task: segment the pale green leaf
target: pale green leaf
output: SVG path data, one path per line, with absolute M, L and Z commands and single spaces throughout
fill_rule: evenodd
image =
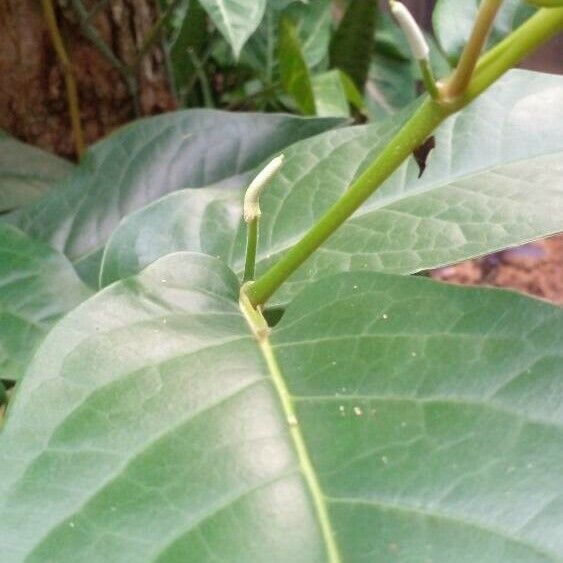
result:
M 199 0 L 202 6 L 207 12 L 219 30 L 232 47 L 235 58 L 239 56 L 241 49 L 260 23 L 263 17 L 266 5 L 266 0 Z
M 403 164 L 378 192 L 319 249 L 274 296 L 275 303 L 285 303 L 301 284 L 340 270 L 374 270 L 392 273 L 413 273 L 514 246 L 563 230 L 563 130 L 560 125 L 563 118 L 563 78 L 514 70 L 463 112 L 448 119 L 435 133 L 436 148 L 431 152 L 422 178 L 413 157 Z M 406 119 L 404 113 L 368 126 L 341 129 L 298 143 L 286 150 L 283 167 L 261 198 L 262 215 L 257 270 L 259 275 L 293 245 L 342 194 Z M 241 192 L 227 204 L 201 199 L 197 206 L 198 194 L 188 189 L 169 202 L 165 199 L 125 219 L 106 249 L 103 277 L 106 283 L 135 272 L 170 251 L 184 248 L 218 254 L 239 273 L 243 267 L 245 228 L 236 218 L 245 184 L 241 183 Z M 212 230 L 213 250 L 200 246 Z M 210 222 L 207 218 L 223 212 L 229 220 Z M 163 225 L 162 216 L 171 217 L 167 227 Z
M 332 116 L 349 117 L 350 113 L 346 92 L 341 77 L 341 71 L 337 70 L 332 70 L 324 73 L 315 75 L 312 79 L 312 84 L 317 115 L 322 116 Z
M 342 121 L 335 119 L 305 119 L 288 115 L 239 114 L 207 110 L 187 110 L 141 120 L 125 127 L 90 148 L 79 167 L 52 193 L 6 219 L 34 237 L 44 241 L 65 254 L 76 264 L 91 284 L 97 281 L 99 262 L 105 242 L 122 218 L 165 194 L 184 187 L 198 187 L 221 181 L 252 170 L 263 161 L 292 143 L 336 126 Z

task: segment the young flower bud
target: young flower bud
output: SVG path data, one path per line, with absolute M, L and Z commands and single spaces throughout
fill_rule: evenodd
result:
M 402 3 L 395 0 L 390 0 L 390 10 L 404 33 L 408 42 L 412 53 L 415 59 L 420 60 L 428 60 L 429 54 L 429 47 L 423 33 L 410 12 Z
M 245 222 L 249 223 L 255 219 L 260 217 L 261 213 L 259 205 L 259 199 L 261 194 L 265 188 L 270 182 L 280 168 L 284 159 L 284 155 L 280 154 L 269 162 L 258 174 L 251 183 L 247 189 L 244 199 L 243 213 Z

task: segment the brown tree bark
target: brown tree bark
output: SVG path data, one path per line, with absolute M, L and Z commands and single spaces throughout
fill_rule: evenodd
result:
M 97 0 L 84 0 L 80 3 L 90 12 L 96 5 L 103 6 L 90 18 L 86 27 L 69 0 L 54 0 L 58 24 L 77 84 L 81 123 L 86 143 L 90 144 L 115 128 L 139 115 L 149 115 L 173 109 L 175 104 L 168 81 L 163 52 L 157 41 L 141 60 L 127 81 L 122 68 L 133 65 L 141 48 L 158 18 L 156 0 L 111 0 L 102 4 Z M 39 0 L 0 0 L 0 127 L 21 140 L 70 158 L 76 158 L 64 78 L 64 68 L 56 54 Z M 121 65 L 121 72 L 99 49 L 101 41 Z M 97 47 L 92 40 L 93 35 L 98 42 Z

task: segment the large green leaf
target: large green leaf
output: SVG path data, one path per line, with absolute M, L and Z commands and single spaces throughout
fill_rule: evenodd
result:
M 19 379 L 23 373 L 37 346 L 54 323 L 63 315 L 88 297 L 91 293 L 78 278 L 67 259 L 43 243 L 31 239 L 14 227 L 0 223 L 0 379 L 10 380 Z
M 50 186 L 61 179 L 72 171 L 73 165 L 69 162 L 37 148 L 19 141 L 0 131 L 0 212 L 10 210 L 31 202 L 47 191 Z
M 437 39 L 452 63 L 458 60 L 472 30 L 481 0 L 438 0 L 433 13 L 433 26 Z M 488 47 L 500 41 L 534 12 L 534 8 L 523 0 L 505 0 L 497 16 L 488 41 Z
M 292 304 L 269 338 L 257 342 L 238 308 L 238 280 L 219 260 L 205 255 L 175 254 L 163 259 L 138 276 L 113 285 L 69 314 L 47 337 L 12 403 L 0 441 L 0 540 L 3 563 L 99 561 L 300 561 L 307 562 L 416 561 L 484 563 L 548 563 L 562 560 L 561 512 L 563 429 L 560 370 L 563 346 L 563 310 L 507 292 L 458 288 L 426 280 L 369 273 L 346 273 L 315 284 Z
M 277 303 L 285 302 L 301 284 L 339 270 L 375 270 L 393 273 L 411 273 L 498 250 L 563 230 L 562 160 L 563 156 L 563 106 L 558 102 L 563 96 L 563 78 L 515 70 L 466 110 L 446 121 L 435 133 L 436 145 L 421 179 L 415 159 L 409 159 L 356 214 L 341 227 L 274 297 Z M 258 252 L 258 274 L 279 258 L 281 254 L 297 242 L 375 156 L 404 119 L 404 113 L 379 123 L 329 132 L 288 148 L 282 169 L 262 196 L 261 236 Z M 222 256 L 238 273 L 243 267 L 245 229 L 236 219 L 241 193 L 227 204 L 209 201 L 204 195 L 197 205 L 198 194 L 188 190 L 125 219 L 106 249 L 103 277 L 106 283 L 130 274 L 168 252 L 179 249 L 200 250 Z M 200 244 L 210 236 L 212 250 Z M 222 212 L 226 218 L 219 227 L 216 219 Z
M 235 58 L 239 58 L 238 57 L 242 48 L 250 36 L 256 29 L 260 23 L 263 17 L 266 5 L 266 0 L 199 0 L 202 6 L 207 12 L 219 30 L 232 47 Z
M 105 241 L 123 217 L 167 193 L 183 187 L 199 187 L 250 171 L 274 153 L 299 140 L 334 127 L 342 121 L 334 119 L 305 119 L 288 115 L 238 114 L 206 110 L 188 110 L 141 120 L 125 127 L 92 147 L 79 167 L 55 192 L 7 219 L 35 238 L 43 240 L 64 253 L 82 269 L 89 282 L 97 278 L 99 261 Z

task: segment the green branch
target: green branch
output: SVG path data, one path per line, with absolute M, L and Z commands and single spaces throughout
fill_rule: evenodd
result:
M 421 145 L 446 118 L 466 106 L 518 62 L 555 34 L 563 29 L 563 8 L 541 9 L 519 28 L 494 48 L 481 59 L 464 94 L 451 103 L 426 98 L 416 112 L 363 173 L 329 209 L 301 240 L 293 247 L 272 267 L 254 282 L 247 286 L 247 294 L 253 306 L 263 305 L 283 282 L 353 214 L 411 154 L 417 147 Z
M 471 79 L 472 75 L 490 32 L 495 18 L 502 4 L 502 0 L 483 0 L 480 6 L 477 14 L 477 18 L 468 41 L 462 53 L 458 64 L 450 80 L 446 82 L 443 88 L 442 94 L 446 97 L 454 99 L 463 93 L 467 87 Z

